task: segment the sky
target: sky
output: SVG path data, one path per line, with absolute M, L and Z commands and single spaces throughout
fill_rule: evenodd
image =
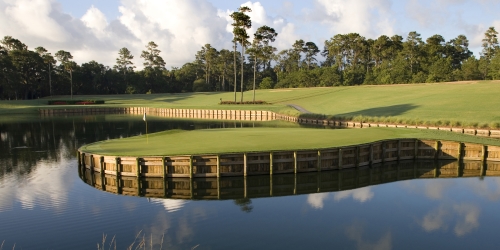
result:
M 20 40 L 31 49 L 42 46 L 53 54 L 59 50 L 67 50 L 74 56 L 73 60 L 80 64 L 94 60 L 107 66 L 114 66 L 120 48 L 126 47 L 133 53 L 135 66 L 139 69 L 143 67 L 140 55 L 148 42 L 153 41 L 158 45 L 167 68 L 178 67 L 194 60 L 196 52 L 204 45 L 208 43 L 217 49 L 231 49 L 232 29 L 229 15 L 240 6 L 247 6 L 251 8 L 252 29 L 248 33 L 252 35 L 259 26 L 267 25 L 276 29 L 279 35 L 273 44 L 279 50 L 288 49 L 297 40 L 312 41 L 322 49 L 325 41 L 337 34 L 358 33 L 367 38 L 375 39 L 381 35 L 391 36 L 397 34 L 405 38 L 411 30 L 420 33 L 424 41 L 433 34 L 440 34 L 448 41 L 462 34 L 467 36 L 470 42 L 470 48 L 478 58 L 485 31 L 492 26 L 500 32 L 500 1 L 496 0 L 276 0 L 254 1 L 200 0 L 0 0 L 0 38 L 11 36 Z

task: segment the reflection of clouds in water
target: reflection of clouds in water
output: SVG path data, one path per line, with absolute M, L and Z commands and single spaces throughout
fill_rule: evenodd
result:
M 392 249 L 392 236 L 391 232 L 388 232 L 381 237 L 377 242 L 370 242 L 363 239 L 363 224 L 355 222 L 347 228 L 346 233 L 348 237 L 352 240 L 356 241 L 357 249 L 363 250 L 367 249 L 374 250 L 385 250 Z
M 359 188 L 359 189 L 343 191 L 333 193 L 333 199 L 336 201 L 340 201 L 347 198 L 352 197 L 353 200 L 363 203 L 370 200 L 374 197 L 374 193 L 372 192 L 370 187 Z M 315 193 L 313 194 L 309 194 L 307 198 L 307 202 L 312 208 L 317 209 L 322 209 L 324 205 L 324 202 L 330 198 L 330 193 Z
M 167 212 L 174 212 L 179 210 L 188 202 L 184 200 L 165 199 L 151 198 L 150 202 L 157 204 L 163 205 L 163 206 Z
M 76 166 L 76 160 L 67 160 L 67 148 L 62 147 L 59 151 L 57 160 L 39 161 L 35 165 L 31 167 L 32 172 L 27 175 L 19 177 L 14 174 L 3 179 L 2 188 L 0 188 L 0 212 L 3 210 L 12 209 L 16 201 L 20 202 L 22 209 L 33 209 L 38 206 L 44 209 L 52 209 L 57 212 L 63 210 L 66 206 L 68 198 L 68 188 L 73 185 L 67 181 L 75 179 L 70 177 L 76 169 L 67 165 Z
M 454 229 L 456 236 L 462 236 L 466 234 L 479 227 L 479 221 L 480 209 L 478 206 L 470 204 L 460 204 L 453 207 L 455 211 L 459 217 Z
M 452 183 L 450 182 L 445 182 L 439 181 L 437 182 L 432 182 L 428 184 L 430 185 L 425 185 L 425 194 L 428 198 L 438 200 L 442 199 L 444 197 L 444 193 L 450 188 Z
M 316 209 L 322 209 L 324 205 L 324 201 L 328 199 L 329 194 L 327 193 L 315 193 L 313 194 L 309 194 L 307 198 L 307 200 L 308 204 L 312 207 Z
M 446 191 L 450 189 L 453 183 L 448 180 L 426 180 L 422 182 L 415 181 L 409 180 L 411 181 L 405 181 L 400 184 L 402 187 L 412 192 L 419 194 L 424 194 L 428 198 L 435 200 L 439 200 L 446 196 L 444 195 Z
M 480 209 L 477 205 L 469 204 L 458 204 L 453 206 L 447 205 L 443 205 L 431 211 L 426 215 L 424 217 L 420 223 L 419 223 L 425 231 L 430 232 L 438 230 L 446 231 L 449 227 L 450 224 L 453 224 L 453 221 L 456 220 L 454 231 L 457 236 L 462 236 L 466 234 L 471 232 L 479 227 L 479 223 Z
M 488 177 L 479 181 L 476 179 L 467 179 L 466 183 L 474 192 L 476 194 L 482 197 L 484 197 L 491 201 L 496 201 L 500 200 L 500 178 L 496 177 Z
M 449 216 L 450 211 L 443 206 L 440 207 L 430 212 L 426 215 L 424 217 L 421 223 L 422 228 L 426 231 L 430 232 L 441 229 L 446 230 L 447 226 L 445 221 Z
M 371 191 L 371 187 L 363 187 L 365 188 L 361 188 L 353 190 L 342 191 L 335 193 L 334 194 L 334 200 L 336 201 L 340 201 L 347 198 L 351 197 L 355 200 L 360 202 L 363 203 L 370 200 L 374 197 L 374 193 Z

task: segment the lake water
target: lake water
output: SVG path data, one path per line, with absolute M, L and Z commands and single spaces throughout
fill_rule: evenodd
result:
M 145 125 L 140 116 L 107 115 L 103 116 L 78 116 L 47 118 L 31 117 L 17 117 L 6 119 L 0 125 L 0 244 L 5 249 L 95 249 L 106 235 L 106 250 L 113 241 L 112 249 L 125 249 L 135 242 L 134 249 L 140 241 L 146 242 L 149 250 L 152 241 L 154 249 L 223 249 L 444 249 L 494 249 L 498 245 L 497 231 L 500 227 L 500 177 L 489 177 L 498 173 L 487 169 L 465 170 L 454 162 L 405 162 L 374 167 L 309 174 L 239 178 L 187 180 L 183 179 L 167 179 L 167 184 L 178 183 L 179 190 L 172 189 L 164 198 L 146 198 L 140 190 L 137 194 L 122 195 L 100 190 L 94 187 L 91 179 L 79 175 L 75 150 L 84 144 L 107 139 L 134 136 L 145 132 Z M 151 117 L 148 123 L 150 132 L 172 129 L 199 129 L 224 127 L 283 126 L 297 126 L 284 123 L 197 122 L 186 120 L 168 120 Z

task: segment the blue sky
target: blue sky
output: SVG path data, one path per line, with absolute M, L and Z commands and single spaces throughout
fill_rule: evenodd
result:
M 315 42 L 322 49 L 324 41 L 339 33 L 343 34 L 355 32 L 369 38 L 376 38 L 382 34 L 389 35 L 397 34 L 406 37 L 410 31 L 417 31 L 424 39 L 435 34 L 441 34 L 447 41 L 461 34 L 466 35 L 470 41 L 470 47 L 478 57 L 481 50 L 481 41 L 487 28 L 493 26 L 500 31 L 500 1 L 495 0 L 313 0 L 224 1 L 220 0 L 30 0 L 0 0 L 0 20 L 4 25 L 0 25 L 0 37 L 10 35 L 21 40 L 31 48 L 43 46 L 53 53 L 61 49 L 70 51 L 78 63 L 94 60 L 109 66 L 113 66 L 118 50 L 123 47 L 129 48 L 135 56 L 135 64 L 141 69 L 140 53 L 149 41 L 155 41 L 159 46 L 168 68 L 177 67 L 194 59 L 194 55 L 204 44 L 209 43 L 218 49 L 229 48 L 231 38 L 229 14 L 243 4 L 250 6 L 254 10 L 251 14 L 254 29 L 262 25 L 267 25 L 276 29 L 279 34 L 274 45 L 280 50 L 288 48 L 298 39 Z

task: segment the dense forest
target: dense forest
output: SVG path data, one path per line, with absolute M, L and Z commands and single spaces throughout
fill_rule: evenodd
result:
M 146 45 L 140 56 L 144 61 L 142 70 L 136 70 L 132 60 L 135 56 L 126 48 L 120 49 L 117 53 L 116 63 L 112 68 L 95 61 L 79 64 L 72 61 L 73 57 L 69 51 L 60 50 L 52 54 L 42 47 L 30 49 L 22 41 L 6 35 L 0 42 L 0 99 L 8 100 L 31 99 L 55 95 L 160 93 L 218 91 L 234 91 L 234 101 L 237 101 L 237 91 L 242 93 L 238 101 L 243 101 L 243 91 L 255 89 L 315 87 L 320 86 L 348 86 L 366 84 L 396 84 L 471 80 L 500 79 L 500 48 L 495 27 L 490 27 L 485 33 L 480 57 L 476 58 L 468 48 L 469 42 L 466 36 L 462 35 L 447 41 L 440 35 L 434 35 L 424 40 L 418 32 L 410 32 L 405 38 L 399 35 L 389 36 L 383 35 L 375 39 L 368 39 L 356 33 L 338 34 L 324 42 L 322 51 L 314 42 L 299 40 L 294 42 L 291 48 L 279 51 L 272 45 L 278 35 L 273 28 L 266 26 L 259 27 L 250 42 L 247 30 L 252 27 L 250 18 L 246 13 L 252 11 L 247 7 L 242 7 L 230 15 L 233 20 L 233 48 L 219 50 L 207 44 L 197 51 L 192 62 L 168 70 L 156 43 L 152 41 Z M 253 98 L 245 96 L 245 102 Z

